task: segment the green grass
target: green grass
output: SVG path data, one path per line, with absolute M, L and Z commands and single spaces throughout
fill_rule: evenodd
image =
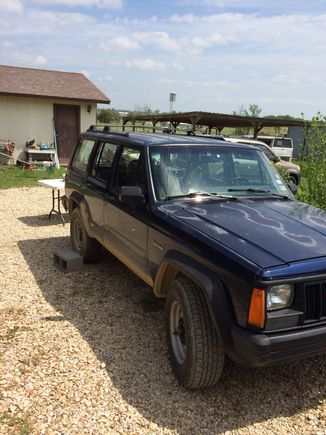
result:
M 58 169 L 53 168 L 49 168 L 45 170 L 35 169 L 21 169 L 20 167 L 12 166 L 0 166 L 0 189 L 15 187 L 32 186 L 36 186 L 38 181 L 42 179 L 61 178 L 62 174 L 65 173 L 66 169 L 65 167 Z

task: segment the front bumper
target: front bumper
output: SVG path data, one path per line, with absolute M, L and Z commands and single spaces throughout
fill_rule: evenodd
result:
M 233 324 L 231 331 L 233 342 L 233 348 L 231 352 L 230 357 L 240 364 L 251 367 L 260 367 L 272 365 L 284 362 L 297 360 L 302 358 L 316 355 L 326 353 L 326 325 L 311 328 L 304 330 L 287 332 L 268 335 L 266 334 L 257 334 Z

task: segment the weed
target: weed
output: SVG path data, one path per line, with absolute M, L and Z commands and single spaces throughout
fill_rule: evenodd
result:
M 6 425 L 7 427 L 11 429 L 12 433 L 18 434 L 21 435 L 26 435 L 30 434 L 32 429 L 29 416 L 27 414 L 22 416 L 22 417 L 13 416 L 8 412 L 6 412 L 0 415 L 0 424 Z
M 19 326 L 15 325 L 15 326 L 7 331 L 4 335 L 0 336 L 0 340 L 1 340 L 5 342 L 11 341 L 15 336 L 19 329 L 20 329 Z

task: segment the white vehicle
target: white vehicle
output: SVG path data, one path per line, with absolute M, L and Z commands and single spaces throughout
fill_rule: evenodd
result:
M 281 159 L 275 152 L 276 148 L 272 148 L 262 141 L 254 140 L 245 138 L 241 138 L 237 137 L 238 138 L 224 137 L 226 141 L 238 143 L 253 145 L 257 147 L 262 150 L 270 161 L 278 166 L 283 168 L 283 169 L 288 175 L 288 181 L 289 181 L 297 185 L 300 183 L 301 174 L 300 173 L 300 166 L 297 165 L 289 161 L 285 161 L 285 159 Z
M 263 136 L 258 136 L 257 139 L 265 143 L 271 148 L 272 148 L 276 155 L 283 159 L 284 160 L 290 161 L 292 160 L 293 152 L 293 143 L 292 138 L 285 137 Z

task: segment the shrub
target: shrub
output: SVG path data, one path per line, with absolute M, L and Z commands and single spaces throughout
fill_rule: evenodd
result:
M 326 117 L 319 112 L 313 117 L 311 121 L 306 127 L 306 141 L 305 145 L 306 157 L 302 152 L 302 157 L 303 161 L 301 166 L 302 174 L 302 183 L 298 192 L 298 199 L 318 207 L 326 209 Z

